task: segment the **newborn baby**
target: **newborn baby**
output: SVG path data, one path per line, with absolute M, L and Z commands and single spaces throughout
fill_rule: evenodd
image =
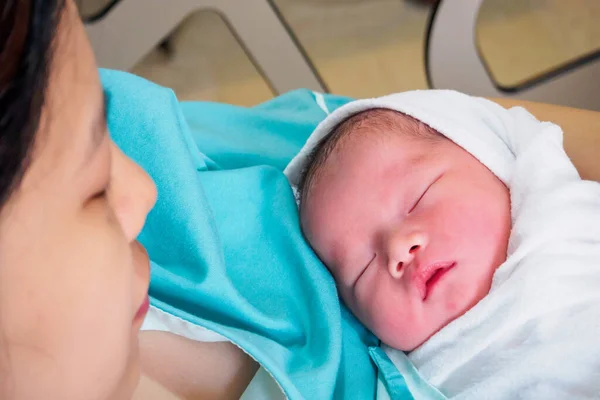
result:
M 317 147 L 299 186 L 301 223 L 308 241 L 335 278 L 341 297 L 355 315 L 385 343 L 398 349 L 411 351 L 448 323 L 463 314 L 488 293 L 495 269 L 505 261 L 510 229 L 510 202 L 508 189 L 495 175 L 465 150 L 433 129 L 409 116 L 390 110 L 374 109 L 361 112 L 344 121 Z
M 408 357 L 421 374 L 446 396 L 465 398 L 595 398 L 600 392 L 600 184 L 581 180 L 562 147 L 562 131 L 554 124 L 539 122 L 522 108 L 505 109 L 492 102 L 450 91 L 417 91 L 349 103 L 325 118 L 285 172 L 297 194 L 302 228 L 308 241 L 333 275 L 343 302 L 383 343 L 389 358 Z

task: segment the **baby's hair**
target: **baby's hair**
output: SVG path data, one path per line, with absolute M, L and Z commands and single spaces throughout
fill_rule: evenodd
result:
M 298 196 L 301 206 L 312 184 L 318 176 L 324 165 L 332 152 L 340 148 L 345 140 L 349 138 L 351 134 L 360 133 L 371 134 L 369 133 L 392 134 L 398 132 L 406 133 L 416 139 L 426 140 L 435 143 L 446 137 L 424 123 L 406 114 L 392 110 L 380 108 L 376 108 L 358 113 L 343 121 L 334 128 L 331 133 L 323 138 L 315 147 L 308 156 L 307 163 L 301 174 L 298 186 Z

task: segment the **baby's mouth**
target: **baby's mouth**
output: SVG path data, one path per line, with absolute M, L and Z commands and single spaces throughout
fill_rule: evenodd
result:
M 439 283 L 456 264 L 455 262 L 437 262 L 439 263 L 434 263 L 418 271 L 417 276 L 417 281 L 416 283 L 420 293 L 423 302 L 426 300 L 434 289 Z

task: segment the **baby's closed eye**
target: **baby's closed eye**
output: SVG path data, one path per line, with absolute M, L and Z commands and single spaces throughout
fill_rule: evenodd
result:
M 441 178 L 443 174 L 442 174 L 432 181 L 431 182 L 424 190 L 415 192 L 419 195 L 418 196 L 417 198 L 414 202 L 412 206 L 408 212 L 408 214 L 412 213 L 423 199 L 433 185 Z
M 352 285 L 353 288 L 355 288 L 358 282 L 368 269 L 373 263 L 376 258 L 376 254 L 373 254 L 373 255 L 369 262 L 365 264 L 365 266 L 361 269 L 360 269 L 359 273 L 355 279 Z
M 416 192 L 421 194 L 418 195 L 418 197 L 412 204 L 411 208 L 409 209 L 407 214 L 411 214 L 416 208 L 424 196 L 427 191 L 427 188 L 426 190 L 421 192 Z

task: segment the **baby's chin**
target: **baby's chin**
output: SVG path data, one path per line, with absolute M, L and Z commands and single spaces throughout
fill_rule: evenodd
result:
M 448 319 L 430 320 L 415 322 L 403 323 L 401 328 L 397 325 L 390 324 L 379 329 L 373 329 L 372 332 L 385 344 L 396 349 L 409 353 L 415 350 L 426 342 L 458 316 L 452 317 L 448 315 Z M 412 326 L 407 330 L 406 326 Z
M 397 337 L 386 340 L 381 339 L 383 343 L 393 348 L 409 353 L 413 351 L 426 342 L 429 338 L 435 334 L 433 331 L 430 335 L 401 335 L 404 337 Z
M 422 329 L 415 329 L 415 326 L 411 329 L 399 329 L 396 327 L 389 326 L 379 330 L 373 329 L 372 331 L 382 342 L 391 347 L 408 353 L 416 349 L 424 343 L 437 332 L 442 328 L 440 327 L 436 329 L 432 328 L 428 329 L 420 328 Z

